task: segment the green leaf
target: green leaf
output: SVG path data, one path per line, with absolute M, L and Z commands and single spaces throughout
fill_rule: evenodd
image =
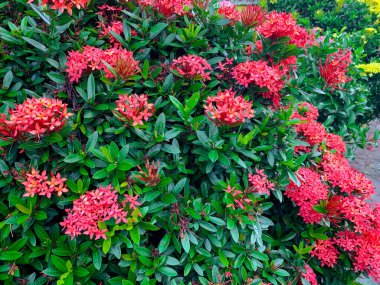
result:
M 214 149 L 210 151 L 209 150 L 208 155 L 209 159 L 213 162 L 216 162 L 218 159 L 218 154 L 217 150 Z
M 103 240 L 102 248 L 102 252 L 105 254 L 107 254 L 109 251 L 111 247 L 112 243 L 112 239 L 111 237 L 107 237 L 107 239 Z
M 26 42 L 45 53 L 48 51 L 48 48 L 44 45 L 33 39 L 26 37 L 22 37 Z
M 163 83 L 162 89 L 163 87 L 163 92 L 165 92 L 165 93 L 172 89 L 174 84 L 174 80 L 173 75 L 171 72 L 165 79 Z
M 102 263 L 102 259 L 99 249 L 95 247 L 93 247 L 92 250 L 92 259 L 94 267 L 98 270 L 100 270 Z
M 268 261 L 269 259 L 269 257 L 265 254 L 255 250 L 254 249 L 251 253 L 252 256 L 256 259 L 263 261 Z
M 30 215 L 32 211 L 32 210 L 28 208 L 21 204 L 16 204 L 16 208 L 21 212 L 27 215 Z
M 168 26 L 168 23 L 159 23 L 155 25 L 151 28 L 151 29 L 149 33 L 149 38 L 151 39 L 155 38 L 158 34 Z
M 238 243 L 239 239 L 239 232 L 237 227 L 236 225 L 230 229 L 230 232 L 233 240 L 237 243 Z
M 163 138 L 165 134 L 166 118 L 164 113 L 161 113 L 158 117 L 155 126 L 156 136 L 160 138 L 161 137 Z
M 95 147 L 98 140 L 98 132 L 96 131 L 93 133 L 92 133 L 88 139 L 85 149 L 87 153 L 90 149 L 91 149 Z
M 13 80 L 13 74 L 11 70 L 9 71 L 5 74 L 5 75 L 3 79 L 3 89 L 9 89 L 10 86 Z
M 88 100 L 89 102 L 93 102 L 95 98 L 96 94 L 96 91 L 95 80 L 93 75 L 92 72 L 88 78 L 87 85 L 87 92 Z
M 60 257 L 56 256 L 57 255 L 53 255 L 50 257 L 53 264 L 55 268 L 61 271 L 61 272 L 65 272 L 67 271 L 66 264 L 65 260 Z
M 159 254 L 163 253 L 168 247 L 170 243 L 171 236 L 170 234 L 166 234 L 161 240 L 158 246 Z
M 72 155 L 68 155 L 64 160 L 64 162 L 69 163 L 75 163 L 81 161 L 84 157 L 82 155 L 78 154 L 70 154 Z
M 84 277 L 88 275 L 89 275 L 90 272 L 86 269 L 82 267 L 78 267 L 80 268 L 75 268 L 74 271 L 74 275 L 80 277 Z
M 94 173 L 93 178 L 94 179 L 99 180 L 97 179 L 102 179 L 108 176 L 109 174 L 107 170 L 108 169 L 102 169 Z
M 178 275 L 176 270 L 173 269 L 169 267 L 164 266 L 159 268 L 158 267 L 158 271 L 165 275 L 170 277 L 174 277 Z
M 60 74 L 56 72 L 50 72 L 46 74 L 52 81 L 58 84 L 64 84 L 66 83 L 66 79 Z
M 210 144 L 209 139 L 204 131 L 196 131 L 196 134 L 198 139 L 204 147 L 209 148 L 210 146 Z
M 0 256 L 0 260 L 8 261 L 12 261 L 16 260 L 22 256 L 23 254 L 23 253 L 16 251 L 7 251 L 3 252 Z
M 187 233 L 186 232 L 183 236 L 183 238 L 181 238 L 181 243 L 183 248 L 186 253 L 189 253 L 190 249 L 190 242 L 189 237 Z
M 278 269 L 274 271 L 275 274 L 280 276 L 284 276 L 285 277 L 290 276 L 290 275 L 286 270 L 282 269 Z
M 139 244 L 140 242 L 140 234 L 138 229 L 135 225 L 135 227 L 133 227 L 130 231 L 131 238 L 132 240 L 135 244 Z

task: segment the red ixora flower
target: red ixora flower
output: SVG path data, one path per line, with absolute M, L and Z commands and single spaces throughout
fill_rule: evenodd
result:
M 210 72 L 212 69 L 211 65 L 203 58 L 199 56 L 193 55 L 186 55 L 174 60 L 171 66 L 172 69 L 177 71 L 180 75 L 187 79 L 193 80 L 202 79 L 203 81 L 210 80 Z
M 235 126 L 245 121 L 245 119 L 249 119 L 254 117 L 254 112 L 252 108 L 252 102 L 246 101 L 243 96 L 234 96 L 237 94 L 230 89 L 225 91 L 220 90 L 216 96 L 207 98 L 205 107 L 205 115 L 217 125 L 224 125 Z
M 86 7 L 89 1 L 90 0 L 42 0 L 40 4 L 42 6 L 44 6 L 49 5 L 51 9 L 59 10 L 61 12 L 65 10 L 67 10 L 70 15 L 72 15 L 72 9 L 74 6 L 78 9 Z M 29 0 L 28 3 L 32 3 L 35 1 L 33 0 Z
M 113 68 L 118 78 L 125 80 L 127 80 L 132 76 L 140 73 L 139 62 L 134 59 L 132 52 L 122 48 L 115 47 L 104 50 L 90 46 L 85 46 L 82 51 L 70 51 L 68 56 L 66 65 L 67 65 L 66 71 L 71 82 L 78 82 L 83 74 L 96 70 L 103 70 L 108 78 L 114 78 L 114 75 L 103 62 L 104 61 Z
M 302 277 L 306 279 L 311 285 L 318 285 L 316 277 L 316 275 L 313 270 L 312 268 L 307 265 L 305 265 L 304 267 L 304 271 L 306 272 L 302 272 Z
M 81 234 L 87 235 L 91 238 L 99 239 L 101 238 L 106 239 L 106 235 L 107 229 L 99 229 L 99 222 L 104 222 L 113 218 L 116 222 L 118 224 L 122 222 L 127 223 L 128 210 L 123 209 L 128 204 L 130 209 L 134 208 L 140 204 L 129 196 L 127 197 L 127 201 L 120 203 L 118 200 L 118 194 L 110 185 L 106 187 L 100 187 L 81 196 L 73 202 L 73 209 L 67 209 L 68 215 L 60 224 L 61 226 L 65 228 L 65 234 L 66 234 L 73 238 Z
M 36 137 L 40 140 L 41 135 L 48 135 L 54 132 L 59 132 L 65 125 L 67 120 L 72 114 L 67 111 L 67 104 L 63 104 L 61 100 L 46 98 L 45 97 L 39 98 L 34 97 L 30 99 L 26 99 L 22 104 L 16 104 L 16 108 L 9 110 L 9 118 L 4 114 L 0 114 L 0 135 L 4 138 L 9 138 L 19 140 L 25 140 L 31 137 Z
M 322 221 L 323 215 L 317 212 L 313 208 L 313 206 L 318 204 L 320 200 L 327 200 L 329 192 L 327 185 L 323 183 L 321 179 L 321 175 L 317 172 L 313 170 L 309 169 L 305 167 L 301 167 L 297 172 L 300 182 L 299 186 L 292 182 L 286 187 L 285 195 L 298 206 L 300 207 L 299 215 L 303 218 L 304 222 L 312 224 Z
M 240 17 L 241 22 L 246 26 L 249 27 L 255 27 L 261 25 L 265 20 L 265 16 L 266 18 L 267 11 L 263 9 L 260 6 L 256 5 L 247 5 L 249 6 L 245 6 L 241 12 Z
M 296 45 L 300 47 L 306 47 L 306 45 L 315 45 L 315 40 L 313 35 L 308 33 L 307 30 L 297 25 L 296 21 L 290 13 L 272 11 L 266 15 L 266 19 L 261 25 L 257 27 L 257 31 L 266 38 L 276 39 L 284 37 L 290 37 L 290 43 Z
M 186 7 L 191 7 L 192 5 L 192 1 L 190 0 L 155 0 L 153 7 L 160 13 L 164 15 L 168 18 L 171 16 L 175 15 L 179 15 L 180 16 L 186 14 Z
M 233 5 L 230 1 L 226 0 L 224 0 L 219 3 L 219 7 L 217 11 L 219 15 L 220 15 L 229 20 L 230 20 L 230 25 L 234 25 L 236 22 L 240 20 L 240 14 L 235 5 Z
M 155 111 L 154 104 L 148 102 L 148 94 L 144 94 L 140 95 L 136 94 L 130 95 L 119 95 L 119 100 L 116 101 L 116 105 L 115 114 L 120 120 L 125 121 L 133 125 L 131 126 L 141 125 L 151 117 Z
M 47 198 L 51 198 L 52 193 L 56 193 L 59 196 L 68 191 L 64 182 L 68 179 L 62 178 L 59 173 L 55 175 L 51 174 L 49 179 L 45 171 L 40 172 L 40 171 L 33 168 L 30 172 L 25 174 L 26 180 L 21 183 L 25 186 L 26 193 L 22 196 L 29 197 L 34 197 L 34 195 L 46 196 Z
M 250 61 L 246 60 L 248 61 L 239 64 L 233 68 L 231 73 L 232 77 L 236 80 L 238 84 L 248 87 L 250 84 L 254 84 L 262 88 L 268 89 L 268 92 L 262 92 L 261 95 L 265 98 L 271 99 L 273 103 L 276 107 L 280 102 L 281 95 L 280 92 L 284 85 L 283 79 L 284 73 L 278 66 L 269 66 L 267 62 L 262 60 L 256 61 Z
M 332 239 L 329 239 L 325 240 L 317 240 L 317 242 L 314 248 L 311 252 L 311 256 L 316 257 L 321 261 L 321 265 L 323 266 L 332 267 L 336 264 L 339 256 L 339 252 L 337 248 L 335 246 L 334 247 L 335 243 Z
M 352 78 L 348 78 L 346 74 L 349 66 L 352 62 L 352 54 L 351 50 L 347 49 L 343 50 L 344 49 L 339 49 L 338 51 L 332 54 L 327 55 L 325 62 L 322 65 L 322 60 L 320 60 L 320 73 L 322 77 L 325 81 L 327 86 L 329 86 L 333 89 L 341 89 L 340 85 L 350 81 Z
M 267 179 L 267 175 L 265 174 L 263 170 L 256 169 L 256 174 L 249 173 L 248 177 L 250 185 L 249 190 L 251 192 L 262 194 L 270 195 L 270 190 L 274 190 L 274 186 L 275 186 L 272 182 Z

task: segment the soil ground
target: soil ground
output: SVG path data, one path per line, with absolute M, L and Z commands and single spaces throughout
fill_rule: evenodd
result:
M 356 158 L 351 164 L 360 171 L 364 173 L 374 184 L 376 188 L 376 195 L 372 198 L 373 203 L 380 203 L 380 146 L 371 150 L 365 149 L 361 149 L 356 152 Z M 371 131 L 380 130 L 380 119 L 371 123 Z M 375 282 L 371 280 L 361 279 L 360 282 L 364 285 L 380 285 L 380 282 Z

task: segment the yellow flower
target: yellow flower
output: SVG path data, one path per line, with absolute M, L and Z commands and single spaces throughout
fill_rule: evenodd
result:
M 365 33 L 368 35 L 372 35 L 377 33 L 377 30 L 375 28 L 369 27 L 371 28 L 365 28 Z
M 363 64 L 356 65 L 356 68 L 362 69 L 364 73 L 364 75 L 373 76 L 375 74 L 379 74 L 380 72 L 380 62 L 371 62 L 373 63 Z
M 364 3 L 367 5 L 371 13 L 377 14 L 379 18 L 380 16 L 380 0 L 358 0 L 359 2 Z

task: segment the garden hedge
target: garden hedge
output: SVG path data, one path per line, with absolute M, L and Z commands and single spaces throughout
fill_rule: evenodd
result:
M 284 12 L 269 12 L 257 6 L 247 6 L 240 12 L 229 2 L 216 3 L 198 0 L 86 1 L 58 0 L 38 2 L 20 0 L 1 3 L 0 45 L 3 51 L 0 72 L 2 76 L 0 128 L 0 186 L 0 279 L 3 284 L 123 284 L 355 284 L 360 275 L 380 278 L 380 208 L 366 202 L 374 193 L 374 186 L 364 175 L 351 167 L 346 157 L 348 148 L 339 133 L 349 142 L 371 143 L 359 125 L 356 135 L 333 123 L 335 115 L 327 101 L 338 106 L 336 113 L 353 121 L 368 108 L 365 98 L 355 97 L 356 79 L 348 73 L 354 56 L 350 50 L 298 25 L 292 15 Z M 354 107 L 340 108 L 340 100 L 346 100 Z

